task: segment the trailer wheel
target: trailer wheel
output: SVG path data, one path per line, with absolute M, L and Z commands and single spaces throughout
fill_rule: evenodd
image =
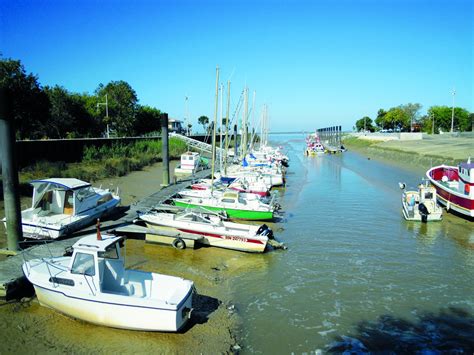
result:
M 181 238 L 177 238 L 173 240 L 172 245 L 174 248 L 179 249 L 184 249 L 186 248 L 186 244 L 185 243 Z

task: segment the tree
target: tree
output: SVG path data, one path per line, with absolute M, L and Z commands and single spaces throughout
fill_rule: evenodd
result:
M 59 86 L 51 87 L 46 86 L 44 90 L 50 101 L 50 108 L 49 117 L 45 125 L 45 130 L 49 138 L 62 138 L 83 137 L 95 131 L 95 120 L 86 109 L 80 95 L 70 93 L 64 88 Z
M 3 93 L 2 104 L 6 106 L 5 114 L 14 121 L 16 129 L 16 135 L 18 139 L 39 139 L 46 136 L 45 125 L 49 115 L 49 108 L 50 104 L 47 96 L 40 85 L 36 76 L 32 74 L 27 74 L 21 62 L 17 60 L 7 59 L 0 58 L 0 88 Z
M 109 116 L 108 123 L 106 119 L 103 120 L 104 124 L 109 124 L 111 129 L 115 130 L 118 136 L 130 135 L 134 134 L 133 130 L 135 125 L 138 99 L 136 93 L 128 83 L 124 81 L 112 81 L 105 86 L 101 83 L 94 93 L 99 97 L 104 98 L 106 93 L 108 96 L 108 106 Z
M 434 117 L 435 123 L 435 128 L 448 133 L 451 129 L 452 111 L 452 107 L 444 106 L 433 106 L 428 109 L 428 117 Z M 454 129 L 461 131 L 467 131 L 472 130 L 472 123 L 470 120 L 470 115 L 468 111 L 464 109 L 459 107 L 454 107 Z
M 381 129 L 385 128 L 384 125 L 384 118 L 387 112 L 383 109 L 379 109 L 377 113 L 377 117 L 375 120 L 376 125 Z
M 206 116 L 200 116 L 198 119 L 198 123 L 202 125 L 205 131 L 207 131 L 207 126 L 209 123 L 209 118 Z
M 400 105 L 399 108 L 403 110 L 408 117 L 409 121 L 410 122 L 408 131 L 412 132 L 412 124 L 414 123 L 418 123 L 419 117 L 419 112 L 422 107 L 422 105 L 418 103 L 412 104 L 413 103 L 409 103 L 404 105 Z
M 410 124 L 410 118 L 405 110 L 404 110 L 399 107 L 395 107 L 390 109 L 383 117 L 384 127 L 387 128 L 394 129 L 399 128 L 403 130 L 409 130 Z
M 355 126 L 357 131 L 362 131 L 367 130 L 371 132 L 374 132 L 375 128 L 373 126 L 373 122 L 371 118 L 367 116 L 364 116 L 364 117 L 356 121 L 356 122 Z
M 161 123 L 160 119 L 161 111 L 155 108 L 148 106 L 140 106 L 139 104 L 137 111 L 135 123 L 134 128 L 134 132 L 138 135 L 142 135 L 147 133 L 161 131 Z

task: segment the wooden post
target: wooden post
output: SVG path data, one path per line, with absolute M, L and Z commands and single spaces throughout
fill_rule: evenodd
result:
M 12 119 L 7 116 L 6 102 L 4 101 L 5 97 L 4 93 L 0 91 L 0 146 L 1 162 L 3 182 L 4 205 L 6 221 L 7 241 L 7 246 L 9 250 L 15 251 L 19 250 L 19 241 L 22 237 L 21 214 L 19 196 L 19 190 L 18 175 L 16 167 L 15 142 L 15 137 Z
M 163 174 L 163 180 L 161 186 L 165 187 L 169 185 L 170 181 L 169 176 L 170 176 L 169 171 L 169 152 L 168 129 L 168 113 L 163 113 L 160 117 L 161 122 L 162 134 L 162 152 Z

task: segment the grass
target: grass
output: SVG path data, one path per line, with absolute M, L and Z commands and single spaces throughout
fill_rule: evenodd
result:
M 133 171 L 140 170 L 144 167 L 153 164 L 162 160 L 162 142 L 155 140 L 145 140 L 126 145 L 124 144 L 117 144 L 109 147 L 105 146 L 101 147 L 89 146 L 84 149 L 82 162 L 76 163 L 72 163 L 39 161 L 33 165 L 22 169 L 19 173 L 20 186 L 24 192 L 24 187 L 32 180 L 55 177 L 58 178 L 75 178 L 91 182 L 110 177 L 124 176 Z M 169 153 L 170 159 L 178 159 L 187 149 L 186 144 L 180 140 L 171 138 L 169 141 Z

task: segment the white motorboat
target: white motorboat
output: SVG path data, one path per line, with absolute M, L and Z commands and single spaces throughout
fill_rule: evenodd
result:
M 240 193 L 236 191 L 227 191 L 219 197 L 215 196 L 205 197 L 196 197 L 174 198 L 173 203 L 177 206 L 188 208 L 202 208 L 216 212 L 225 212 L 229 218 L 236 219 L 259 220 L 269 220 L 273 219 L 276 207 L 273 203 L 267 204 L 262 203 L 260 200 L 256 199 L 248 201 L 240 197 Z
M 159 212 L 149 212 L 138 217 L 145 222 L 149 228 L 167 228 L 178 231 L 197 235 L 203 237 L 199 242 L 206 245 L 223 248 L 248 252 L 263 252 L 269 239 L 273 238 L 273 233 L 270 228 L 264 224 L 260 226 L 236 223 L 223 220 L 220 216 L 191 211 L 184 211 L 178 214 Z
M 151 331 L 178 331 L 190 318 L 192 310 L 192 301 L 194 290 L 193 282 L 182 278 L 135 270 L 124 269 L 124 260 L 119 246 L 124 242 L 121 237 L 102 235 L 98 232 L 82 238 L 74 244 L 72 256 L 44 258 L 27 261 L 22 265 L 23 273 L 33 285 L 38 299 L 41 305 L 49 307 L 74 318 L 101 325 L 118 328 Z
M 433 221 L 438 221 L 442 219 L 443 208 L 437 204 L 437 196 L 436 189 L 432 186 L 428 184 L 419 184 L 417 191 L 405 191 L 405 183 L 399 183 L 400 188 L 403 190 L 401 202 L 402 202 L 402 211 L 405 219 L 411 221 L 420 221 L 424 222 Z
M 91 186 L 91 184 L 77 179 L 69 178 L 53 178 L 49 179 L 32 181 L 33 190 L 32 207 L 21 212 L 23 234 L 25 238 L 44 239 L 54 239 L 76 231 L 89 225 L 94 223 L 96 219 L 108 214 L 120 203 L 120 197 L 116 194 L 107 189 L 97 188 Z
M 182 154 L 181 157 L 180 165 L 175 168 L 175 174 L 180 175 L 187 175 L 196 173 L 197 171 L 205 169 L 208 166 L 204 162 L 199 153 L 189 151 Z

